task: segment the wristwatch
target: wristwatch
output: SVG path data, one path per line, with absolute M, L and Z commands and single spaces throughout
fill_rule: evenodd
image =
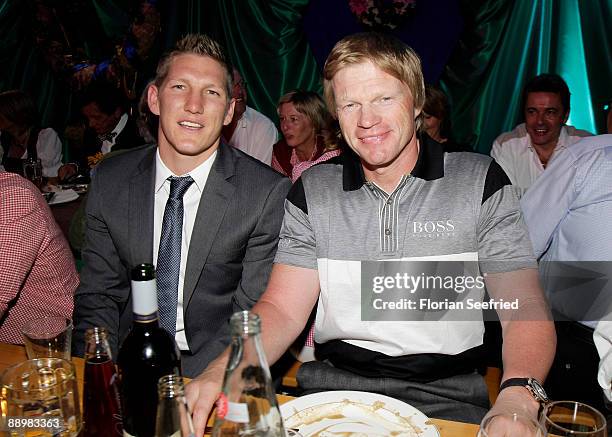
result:
M 549 398 L 544 389 L 539 381 L 534 378 L 509 378 L 501 384 L 500 391 L 506 388 L 516 386 L 523 387 L 527 389 L 536 400 L 541 403 L 545 403 L 549 402 Z

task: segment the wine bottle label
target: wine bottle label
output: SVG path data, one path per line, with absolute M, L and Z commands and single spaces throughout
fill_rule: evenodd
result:
M 225 415 L 225 420 L 238 423 L 249 423 L 249 415 L 248 408 L 247 404 L 243 403 L 228 402 L 228 408 L 226 416 Z
M 249 423 L 248 405 L 244 403 L 237 403 L 228 401 L 227 396 L 223 393 L 221 393 L 218 398 L 216 403 L 217 415 L 220 419 L 238 423 Z

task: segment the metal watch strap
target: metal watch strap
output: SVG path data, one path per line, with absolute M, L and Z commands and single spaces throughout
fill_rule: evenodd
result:
M 500 385 L 500 392 L 506 388 L 515 386 L 522 387 L 526 388 L 531 394 L 538 402 L 547 403 L 549 399 L 544 389 L 539 381 L 534 378 L 509 378 Z

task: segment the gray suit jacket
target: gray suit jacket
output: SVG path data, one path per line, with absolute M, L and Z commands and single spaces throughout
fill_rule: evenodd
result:
M 284 210 L 284 200 L 291 182 L 267 166 L 239 151 L 222 143 L 219 148 L 200 201 L 188 253 L 183 294 L 185 331 L 191 354 L 183 354 L 182 362 L 184 376 L 194 377 L 229 344 L 229 318 L 233 312 L 251 308 L 265 289 L 271 269 Z M 115 357 L 119 346 L 129 331 L 132 321 L 130 282 L 129 272 L 134 265 L 153 262 L 155 146 L 145 146 L 104 160 L 96 169 L 90 188 L 86 207 L 87 226 L 80 285 L 75 295 L 73 352 L 80 357 L 84 352 L 84 331 L 90 326 L 103 326 L 109 330 L 111 348 Z

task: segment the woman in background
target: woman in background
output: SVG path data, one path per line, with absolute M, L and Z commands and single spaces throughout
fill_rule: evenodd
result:
M 341 153 L 336 136 L 334 135 L 333 120 L 326 108 L 322 99 L 317 93 L 310 91 L 294 90 L 281 97 L 277 108 L 280 121 L 280 130 L 285 138 L 273 146 L 272 164 L 273 168 L 291 178 L 292 182 L 296 181 L 303 171 L 315 164 L 329 159 Z
M 58 172 L 62 159 L 62 144 L 55 130 L 51 128 L 41 128 L 39 113 L 31 97 L 22 91 L 18 90 L 11 90 L 0 93 L 0 146 L 3 150 L 2 157 L 2 164 L 7 171 L 23 174 L 22 162 L 26 159 L 40 159 L 42 164 L 42 175 L 52 182 L 56 180 Z
M 427 84 L 425 89 L 426 93 L 426 100 L 423 109 L 423 129 L 427 135 L 443 146 L 445 152 L 452 152 L 473 151 L 466 146 L 456 143 L 452 138 L 448 99 L 445 93 L 437 87 Z

